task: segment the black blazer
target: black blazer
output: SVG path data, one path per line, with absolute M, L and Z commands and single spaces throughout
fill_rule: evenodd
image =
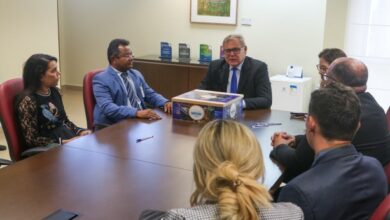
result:
M 368 219 L 380 203 L 386 197 L 387 191 L 387 181 L 382 167 L 378 161 L 373 158 L 364 156 L 357 152 L 352 144 L 335 148 L 318 156 L 310 169 L 295 178 L 286 185 L 281 191 L 278 202 L 291 202 L 302 208 L 305 220 L 329 220 Z
M 367 92 L 356 93 L 360 101 L 361 109 L 361 126 L 351 143 L 356 147 L 357 151 L 367 156 L 375 157 L 384 166 L 390 162 L 390 138 L 387 123 L 386 116 L 383 109 L 379 105 L 371 94 Z M 296 149 L 290 147 L 284 144 L 277 147 L 272 150 L 270 156 L 279 163 L 285 167 L 284 178 L 284 183 L 289 181 L 301 173 L 309 169 L 313 163 L 314 157 L 314 153 L 307 141 L 305 135 L 298 135 L 296 138 Z
M 244 95 L 244 100 L 246 104 L 246 109 L 259 109 L 270 108 L 272 103 L 272 95 L 271 86 L 268 73 L 267 65 L 263 62 L 247 56 L 244 60 L 241 70 L 240 75 L 237 92 Z M 215 60 L 210 63 L 206 77 L 202 81 L 198 88 L 200 89 L 224 92 L 227 91 L 229 72 L 229 65 L 223 58 L 218 60 Z

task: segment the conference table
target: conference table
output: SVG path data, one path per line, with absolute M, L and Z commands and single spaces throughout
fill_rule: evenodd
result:
M 192 156 L 195 140 L 204 123 L 175 120 L 170 116 L 162 112 L 157 112 L 162 116 L 161 120 L 153 121 L 137 119 L 128 119 L 84 137 L 79 138 L 62 146 L 23 160 L 4 168 L 0 169 L 0 219 L 41 219 L 60 209 L 80 214 L 76 219 L 137 219 L 140 213 L 146 209 L 166 210 L 181 207 L 189 207 L 189 198 L 195 187 L 192 174 L 193 161 Z M 290 112 L 271 110 L 245 111 L 243 117 L 238 120 L 249 127 L 256 134 L 262 149 L 266 171 L 263 183 L 269 188 L 281 174 L 280 170 L 269 158 L 269 154 L 272 149 L 270 137 L 275 131 L 286 131 L 292 134 L 302 134 L 304 130 L 304 121 L 290 119 Z M 259 122 L 282 123 L 277 125 L 255 128 L 251 126 Z M 136 140 L 148 137 L 153 137 L 140 142 Z

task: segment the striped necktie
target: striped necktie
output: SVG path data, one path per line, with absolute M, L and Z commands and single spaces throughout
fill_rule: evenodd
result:
M 142 109 L 141 102 L 139 98 L 136 93 L 136 91 L 134 87 L 134 84 L 131 80 L 131 83 L 127 72 L 123 72 L 120 74 L 122 78 L 126 88 L 127 92 L 127 96 L 130 102 L 131 106 L 140 110 Z

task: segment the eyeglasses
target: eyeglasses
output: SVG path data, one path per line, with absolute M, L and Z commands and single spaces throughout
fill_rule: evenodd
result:
M 329 81 L 330 80 L 336 82 L 337 82 L 339 81 L 335 78 L 330 76 L 326 73 L 319 73 L 321 77 L 321 80 L 325 81 Z
M 222 50 L 224 51 L 224 54 L 229 54 L 230 53 L 237 54 L 241 52 L 241 50 L 245 47 L 240 47 L 242 48 L 231 48 Z
M 134 58 L 134 54 L 120 54 L 122 55 L 118 55 L 118 58 Z
M 322 73 L 326 73 L 326 72 L 328 69 L 328 67 L 320 65 L 321 64 L 317 64 L 316 66 L 318 71 L 319 71 L 320 75 Z

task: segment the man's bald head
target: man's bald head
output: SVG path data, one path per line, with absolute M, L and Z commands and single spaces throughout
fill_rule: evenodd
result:
M 368 78 L 368 69 L 364 63 L 356 59 L 352 58 L 343 57 L 337 59 L 331 63 L 327 72 L 327 75 L 336 79 L 345 85 L 355 88 L 359 88 L 366 89 L 366 85 Z

